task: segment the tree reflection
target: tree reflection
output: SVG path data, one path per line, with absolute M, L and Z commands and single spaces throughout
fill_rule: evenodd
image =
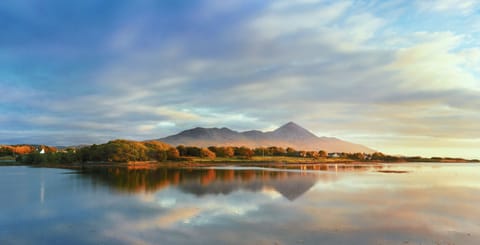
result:
M 81 172 L 81 176 L 89 178 L 96 184 L 98 183 L 106 185 L 117 191 L 126 193 L 149 192 L 155 192 L 171 186 L 175 187 L 184 192 L 199 196 L 211 194 L 217 195 L 220 194 L 226 195 L 239 190 L 243 190 L 255 192 L 261 191 L 267 189 L 273 189 L 289 200 L 293 201 L 309 190 L 318 180 L 327 181 L 334 181 L 336 177 L 332 174 L 324 175 L 320 175 L 316 173 L 306 172 L 277 171 L 253 169 L 238 170 L 230 169 L 198 168 L 168 168 L 146 169 L 130 169 L 122 167 L 113 167 L 111 168 L 92 168 Z
M 87 169 L 82 172 L 82 176 L 88 177 L 95 183 L 105 184 L 117 191 L 125 193 L 150 192 L 155 192 L 171 186 L 177 188 L 181 191 L 199 196 L 211 194 L 217 195 L 221 194 L 226 195 L 239 190 L 243 190 L 256 192 L 268 189 L 273 189 L 289 200 L 293 201 L 309 190 L 318 181 L 328 182 L 335 181 L 338 177 L 332 172 L 345 171 L 366 171 L 379 168 L 378 166 L 367 166 L 327 165 L 299 165 L 294 167 L 290 166 L 286 166 L 282 169 L 274 170 L 270 169 L 252 168 L 233 169 L 225 168 L 167 168 L 145 169 L 120 167 L 100 168 L 95 168 Z M 285 171 L 285 169 L 291 170 L 291 167 L 301 171 Z M 329 173 L 324 173 L 320 174 L 320 171 L 329 171 Z M 316 171 L 302 171 L 304 170 L 318 170 Z

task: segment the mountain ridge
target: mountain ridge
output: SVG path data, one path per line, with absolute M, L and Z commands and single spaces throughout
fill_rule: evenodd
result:
M 324 150 L 328 152 L 357 152 L 372 153 L 377 151 L 362 145 L 353 143 L 333 137 L 317 136 L 308 130 L 293 122 L 289 122 L 272 131 L 263 132 L 258 130 L 251 130 L 240 132 L 224 127 L 220 128 L 216 127 L 210 128 L 198 127 L 181 131 L 180 133 L 157 139 L 172 145 L 183 145 L 203 147 L 214 146 L 234 146 L 261 147 L 275 146 L 286 147 L 291 147 L 298 150 Z

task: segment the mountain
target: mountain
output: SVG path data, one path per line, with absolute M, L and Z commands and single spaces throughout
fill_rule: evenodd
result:
M 219 194 L 228 194 L 240 190 L 246 190 L 254 192 L 269 190 L 273 190 L 280 194 L 288 200 L 293 201 L 307 192 L 314 186 L 318 179 L 318 175 L 310 173 L 302 173 L 290 172 L 283 174 L 280 172 L 273 172 L 269 175 L 251 175 L 247 178 L 242 178 L 239 176 L 235 176 L 235 173 L 242 173 L 240 172 L 233 172 L 235 178 L 229 179 L 221 178 L 221 172 L 217 170 L 217 174 L 212 181 L 199 184 L 200 180 L 182 178 L 182 182 L 178 184 L 181 191 L 199 196 L 210 194 L 218 195 Z
M 290 122 L 273 131 L 265 132 L 254 130 L 242 132 L 235 131 L 227 128 L 205 128 L 199 127 L 183 131 L 178 134 L 159 139 L 157 139 L 172 145 L 182 145 L 203 147 L 214 146 L 237 146 L 258 147 L 262 146 L 266 147 L 271 146 L 291 147 L 298 150 L 324 150 L 328 152 L 359 152 L 372 153 L 376 151 L 365 146 L 345 141 L 332 137 L 319 137 L 306 129 L 293 122 Z
M 312 140 L 317 138 L 318 137 L 309 131 L 293 122 L 290 122 L 286 124 L 275 130 L 271 132 L 266 133 L 270 138 L 275 139 L 290 141 L 295 141 L 302 140 L 300 141 L 308 140 Z

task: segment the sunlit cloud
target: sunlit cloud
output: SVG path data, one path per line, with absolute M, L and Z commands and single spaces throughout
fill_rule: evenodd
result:
M 207 1 L 173 4 L 142 1 L 137 3 L 121 2 L 103 7 L 94 3 L 77 3 L 67 7 L 52 1 L 49 6 L 53 12 L 46 16 L 30 6 L 11 2 L 0 5 L 6 14 L 0 17 L 10 35 L 0 37 L 0 87 L 3 94 L 0 98 L 0 143 L 30 143 L 63 144 L 96 143 L 115 138 L 146 139 L 159 138 L 193 127 L 229 127 L 236 130 L 272 129 L 288 121 L 295 121 L 321 136 L 333 136 L 363 144 L 388 153 L 412 152 L 409 146 L 419 143 L 418 137 L 423 137 L 420 145 L 446 145 L 442 147 L 418 148 L 418 154 L 428 155 L 439 154 L 479 156 L 470 145 L 480 131 L 473 122 L 478 120 L 480 102 L 477 95 L 480 90 L 480 55 L 474 13 L 479 8 L 477 1 L 322 1 L 307 0 L 303 1 L 231 1 L 225 2 Z M 68 13 L 72 18 L 65 22 L 58 13 Z M 445 150 L 445 146 L 458 144 L 466 147 Z M 103 11 L 82 11 L 82 9 L 99 9 Z M 36 33 L 55 33 L 50 36 Z

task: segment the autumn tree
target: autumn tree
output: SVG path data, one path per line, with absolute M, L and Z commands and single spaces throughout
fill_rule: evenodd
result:
M 382 161 L 385 160 L 385 155 L 383 153 L 379 152 L 375 152 L 374 154 L 373 152 L 371 159 L 374 160 L 378 160 Z
M 259 156 L 269 156 L 270 154 L 269 155 L 269 150 L 265 147 L 258 147 L 253 150 L 254 151 L 254 155 Z
M 179 145 L 176 147 L 179 152 L 179 155 L 182 156 L 186 156 L 187 153 L 186 148 L 184 145 Z
M 298 153 L 300 152 L 297 152 L 294 148 L 290 147 L 287 147 L 286 150 L 286 155 L 289 156 L 293 156 L 291 157 L 296 156 L 300 155 Z
M 226 146 L 222 147 L 217 147 L 216 152 L 215 152 L 217 157 L 226 157 L 230 158 L 234 156 L 234 148 L 229 146 Z
M 28 145 L 13 145 L 15 146 L 11 146 L 15 154 L 27 154 L 35 152 L 36 148 L 34 146 Z
M 174 147 L 170 147 L 167 151 L 167 159 L 170 160 L 177 160 L 180 156 L 179 151 Z
M 241 147 L 236 148 L 235 155 L 240 156 L 238 157 L 243 157 L 247 159 L 251 159 L 254 154 L 254 151 L 247 147 L 243 146 Z
M 286 152 L 286 150 L 285 149 L 281 147 L 272 146 L 268 148 L 271 152 L 271 155 L 276 156 L 285 156 Z
M 212 151 L 207 148 L 201 148 L 201 157 L 203 158 L 207 158 L 212 159 L 212 160 L 216 158 L 216 154 Z
M 0 149 L 0 156 L 10 156 L 14 155 L 14 152 L 12 148 L 10 147 L 5 146 L 1 146 Z
M 307 151 L 309 152 L 305 152 L 307 153 L 307 157 L 314 158 L 316 159 L 319 158 L 319 152 L 315 151 Z
M 350 154 L 349 157 L 350 159 L 357 160 L 364 160 L 365 158 L 364 154 L 362 153 L 352 153 L 354 154 Z
M 57 152 L 57 148 L 52 146 L 41 145 L 43 146 L 39 147 L 44 150 L 45 153 L 53 153 Z
M 328 153 L 326 151 L 322 150 L 321 149 L 318 153 L 318 156 L 322 158 L 324 158 L 328 156 Z

